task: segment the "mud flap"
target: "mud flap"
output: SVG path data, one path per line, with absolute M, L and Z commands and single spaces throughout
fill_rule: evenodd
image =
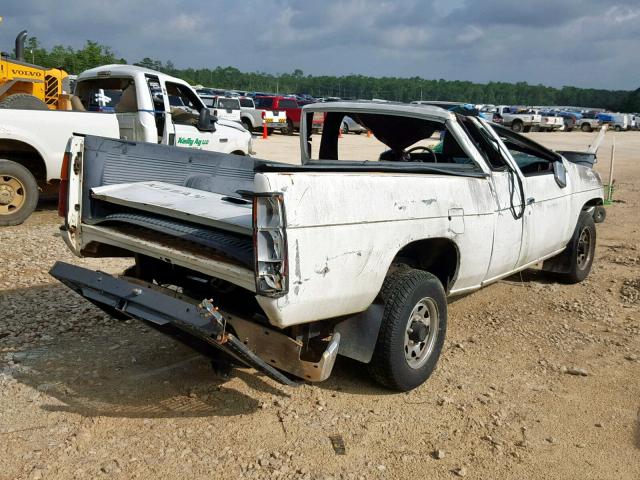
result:
M 142 285 L 124 280 L 99 271 L 94 271 L 62 262 L 56 262 L 49 272 L 52 276 L 76 292 L 108 313 L 119 318 L 124 316 L 150 322 L 159 325 L 171 325 L 225 352 L 249 367 L 254 368 L 280 383 L 290 386 L 299 385 L 263 360 L 232 334 L 225 331 L 224 317 L 205 302 L 201 305 L 195 305 L 184 300 Z

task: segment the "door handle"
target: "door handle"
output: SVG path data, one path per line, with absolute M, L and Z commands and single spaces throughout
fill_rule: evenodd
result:
M 533 197 L 528 197 L 526 201 L 526 205 L 531 205 L 535 203 L 535 198 Z

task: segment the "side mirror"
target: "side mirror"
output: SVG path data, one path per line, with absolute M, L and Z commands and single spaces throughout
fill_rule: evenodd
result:
M 217 117 L 212 117 L 208 108 L 206 107 L 200 110 L 196 127 L 198 130 L 208 132 L 215 132 L 215 127 L 214 123 Z
M 567 185 L 566 174 L 566 170 L 564 165 L 562 161 L 555 161 L 553 164 L 554 177 L 556 182 L 560 188 L 565 188 Z

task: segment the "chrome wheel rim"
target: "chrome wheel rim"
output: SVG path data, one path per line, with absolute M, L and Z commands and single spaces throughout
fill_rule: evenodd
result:
M 578 240 L 577 249 L 577 265 L 580 270 L 583 270 L 588 264 L 591 258 L 591 231 L 587 228 L 583 228 L 581 232 Z
M 26 194 L 24 185 L 18 178 L 8 175 L 0 175 L 0 214 L 4 215 L 13 214 L 21 208 L 25 202 L 26 198 Z
M 437 306 L 431 298 L 425 297 L 417 302 L 408 318 L 404 341 L 404 349 L 405 359 L 408 365 L 414 369 L 418 369 L 424 365 L 434 350 L 438 329 L 439 318 Z

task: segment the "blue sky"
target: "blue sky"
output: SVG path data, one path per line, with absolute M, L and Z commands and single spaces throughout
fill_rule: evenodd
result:
M 637 53 L 640 36 L 640 0 L 543 0 L 527 1 L 499 0 L 404 0 L 386 1 L 358 0 L 174 0 L 112 0 L 108 1 L 80 0 L 57 1 L 43 0 L 9 1 L 0 4 L 0 49 L 10 52 L 16 33 L 25 28 L 47 47 L 59 44 L 81 47 L 88 38 L 110 46 L 117 54 L 132 62 L 148 57 L 164 61 L 172 60 L 177 67 L 210 67 L 231 65 L 245 71 L 290 72 L 300 67 L 306 74 L 323 75 L 359 74 L 477 81 L 524 81 L 560 87 L 564 85 L 616 89 L 635 89 L 640 87 L 640 57 Z

